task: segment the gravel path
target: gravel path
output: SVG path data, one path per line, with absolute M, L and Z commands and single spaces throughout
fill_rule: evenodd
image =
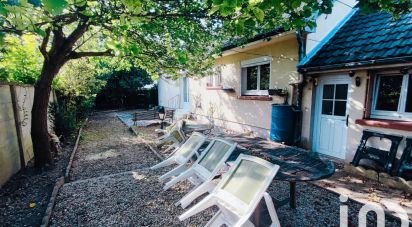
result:
M 177 217 L 184 211 L 180 208 L 173 205 L 190 189 L 187 183 L 180 184 L 165 193 L 162 188 L 163 184 L 158 181 L 158 177 L 171 168 L 152 171 L 147 168 L 160 161 L 156 157 L 141 141 L 154 138 L 150 134 L 150 128 L 135 128 L 143 138 L 136 138 L 118 119 L 110 115 L 102 115 L 91 118 L 83 136 L 72 171 L 72 177 L 75 181 L 64 185 L 57 196 L 55 208 L 50 222 L 51 226 L 203 226 L 211 216 L 215 208 L 194 216 L 183 222 L 179 221 Z M 297 183 L 297 209 L 293 210 L 286 205 L 277 208 L 278 215 L 282 226 L 340 226 L 340 205 L 347 205 L 349 210 L 349 226 L 358 226 L 358 214 L 361 204 L 352 201 L 342 204 L 336 194 L 314 185 L 305 183 Z M 284 182 L 274 182 L 268 190 L 272 197 L 281 201 L 289 196 L 289 184 Z M 386 226 L 400 226 L 400 221 L 393 219 L 387 219 Z M 371 214 L 367 217 L 370 223 L 374 222 L 375 216 Z
M 206 224 L 207 220 L 211 218 L 212 210 L 203 215 L 199 215 L 184 222 L 180 222 L 177 217 L 183 212 L 183 209 L 174 205 L 186 192 L 188 188 L 184 184 L 179 187 L 175 187 L 169 191 L 163 192 L 162 185 L 158 180 L 158 174 L 151 171 L 138 170 L 97 178 L 72 182 L 63 186 L 57 198 L 55 207 L 51 221 L 51 226 L 202 226 Z
M 348 206 L 348 226 L 358 226 L 358 215 L 362 205 L 349 199 L 346 203 L 341 203 L 338 195 L 320 187 L 312 184 L 304 183 L 296 183 L 297 203 L 297 209 L 291 209 L 288 204 L 276 208 L 281 223 L 283 227 L 288 226 L 340 226 L 340 206 Z M 274 181 L 268 190 L 270 195 L 275 199 L 276 199 L 281 201 L 289 197 L 289 184 L 284 182 Z M 386 217 L 386 222 L 385 226 L 400 226 L 400 220 L 388 217 Z M 372 213 L 368 213 L 368 226 L 376 226 L 376 218 Z
M 137 137 L 112 114 L 102 114 L 91 117 L 87 125 L 84 129 L 81 138 L 79 147 L 74 159 L 73 166 L 70 176 L 72 180 L 78 180 L 101 176 L 128 171 L 150 167 L 159 161 L 155 157 L 149 150 L 145 148 L 144 143 Z

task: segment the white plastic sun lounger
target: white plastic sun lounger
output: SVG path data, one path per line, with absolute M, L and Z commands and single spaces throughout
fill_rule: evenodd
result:
M 201 184 L 206 181 L 210 181 L 213 177 L 217 175 L 218 171 L 222 169 L 225 165 L 225 162 L 234 150 L 236 147 L 237 143 L 230 142 L 219 138 L 214 138 L 209 144 L 202 153 L 200 157 L 195 161 L 191 167 L 174 178 L 165 184 L 164 189 L 165 191 L 174 185 L 179 182 L 188 179 L 193 185 L 197 186 Z
M 220 226 L 224 224 L 227 226 L 255 226 L 249 220 L 262 198 L 264 198 L 272 221 L 271 227 L 281 226 L 271 197 L 266 191 L 280 167 L 257 157 L 241 154 L 235 162 L 234 165 L 218 184 L 212 192 L 201 201 L 179 216 L 179 220 L 184 220 L 212 206 L 217 205 L 219 210 L 205 226 Z
M 159 179 L 163 180 L 168 178 L 179 174 L 189 168 L 187 164 L 191 158 L 195 155 L 199 157 L 198 151 L 205 141 L 207 137 L 200 133 L 194 132 L 186 141 L 186 142 L 176 149 L 170 157 L 163 161 L 151 167 L 152 170 L 156 169 L 175 164 L 178 164 L 178 166 L 172 170 L 165 174 L 160 177 Z
M 167 143 L 171 142 L 172 144 L 171 148 L 177 148 L 181 146 L 185 141 L 186 139 L 184 133 L 182 129 L 182 122 L 178 122 L 164 135 L 158 138 L 158 142 L 156 144 L 157 147 L 160 147 Z

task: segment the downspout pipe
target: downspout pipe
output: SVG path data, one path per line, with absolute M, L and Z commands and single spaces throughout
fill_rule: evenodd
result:
M 292 102 L 292 106 L 297 115 L 295 129 L 295 137 L 294 144 L 298 146 L 301 142 L 302 136 L 301 137 L 302 127 L 302 105 L 303 93 L 304 81 L 304 77 L 303 75 L 299 73 L 298 75 L 299 79 L 296 81 L 289 83 L 290 86 L 292 86 L 293 90 Z M 298 44 L 298 58 L 299 62 L 306 57 L 306 43 L 304 39 L 304 34 L 303 30 L 298 30 L 296 33 L 297 40 Z
M 301 109 L 302 93 L 303 88 L 304 78 L 303 74 L 299 73 L 298 75 L 299 79 L 288 84 L 294 88 L 292 89 L 297 89 L 297 90 L 296 94 L 294 91 L 294 95 L 297 95 L 297 97 L 293 97 L 293 99 L 296 99 L 296 102 L 291 104 L 294 104 L 297 108 Z M 298 44 L 298 58 L 299 62 L 306 57 L 306 43 L 303 36 L 303 31 L 299 29 L 296 33 L 297 40 Z

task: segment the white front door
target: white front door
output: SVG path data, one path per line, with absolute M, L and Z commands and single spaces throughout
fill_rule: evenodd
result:
M 186 77 L 182 77 L 181 96 L 181 104 L 182 102 L 181 108 L 185 110 L 189 110 L 190 109 L 189 94 L 189 89 L 188 78 Z
M 320 77 L 318 81 L 316 100 L 316 107 L 313 138 L 313 150 L 320 153 L 342 159 L 345 159 L 346 147 L 348 112 L 347 110 L 349 97 L 351 80 L 348 75 L 343 76 Z

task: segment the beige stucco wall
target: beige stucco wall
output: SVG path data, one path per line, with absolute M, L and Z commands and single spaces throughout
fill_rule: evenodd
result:
M 303 148 L 310 149 L 311 147 L 311 133 L 312 115 L 312 111 L 315 109 L 312 105 L 312 100 L 314 96 L 314 91 L 315 87 L 314 87 L 312 82 L 310 81 L 306 81 L 302 93 L 302 121 L 301 140 L 301 144 Z
M 358 146 L 362 135 L 362 131 L 366 129 L 389 134 L 401 135 L 405 137 L 412 136 L 412 132 L 382 128 L 364 126 L 354 123 L 358 119 L 362 119 L 363 117 L 365 106 L 365 100 L 367 85 L 367 73 L 366 69 L 361 71 L 356 71 L 355 77 L 352 78 L 352 83 L 349 96 L 349 105 L 348 109 L 349 119 L 349 123 L 347 133 L 347 142 L 345 160 L 347 162 L 351 162 Z M 307 148 L 311 148 L 312 144 L 310 143 L 311 139 L 312 122 L 314 107 L 314 103 L 312 103 L 312 98 L 314 94 L 314 88 L 313 83 L 307 83 L 304 89 L 303 108 L 303 118 L 302 137 L 306 144 L 305 144 Z M 369 142 L 372 146 L 383 149 L 389 149 L 390 145 L 389 141 L 385 140 L 374 139 Z M 403 140 L 398 150 L 398 156 L 400 156 L 405 146 L 405 141 Z M 361 83 L 360 87 L 356 87 L 355 82 L 356 77 L 361 77 Z
M 382 128 L 365 126 L 355 124 L 355 119 L 362 119 L 365 107 L 364 103 L 365 101 L 366 91 L 367 71 L 357 71 L 355 76 L 352 81 L 353 90 L 349 112 L 350 118 L 348 131 L 347 150 L 346 157 L 346 161 L 350 162 L 352 160 L 360 141 L 363 129 L 366 129 L 383 133 L 396 135 L 400 135 L 404 137 L 412 137 L 412 132 Z M 374 139 L 369 143 L 374 146 L 381 149 L 389 150 L 390 142 L 387 140 Z M 405 147 L 405 140 L 403 140 L 398 148 L 397 156 L 399 157 Z M 355 86 L 355 79 L 356 75 L 360 77 L 362 82 L 360 87 Z
M 284 103 L 284 97 L 273 96 L 273 101 L 240 100 L 237 98 L 241 93 L 241 61 L 252 59 L 264 56 L 272 56 L 271 69 L 271 88 L 288 88 L 289 94 L 293 94 L 289 83 L 297 80 L 298 76 L 296 71 L 296 67 L 298 56 L 298 45 L 294 34 L 287 37 L 283 37 L 279 40 L 273 40 L 265 45 L 261 44 L 256 48 L 240 49 L 235 53 L 225 56 L 216 59 L 216 65 L 222 66 L 222 85 L 225 87 L 235 88 L 236 93 L 226 93 L 221 90 L 206 90 L 206 84 L 209 78 L 197 79 L 190 79 L 191 112 L 200 116 L 213 116 L 216 124 L 229 129 L 242 132 L 247 131 L 252 131 L 255 135 L 263 137 L 269 137 L 271 113 L 271 103 Z M 289 96 L 289 104 L 291 98 Z

